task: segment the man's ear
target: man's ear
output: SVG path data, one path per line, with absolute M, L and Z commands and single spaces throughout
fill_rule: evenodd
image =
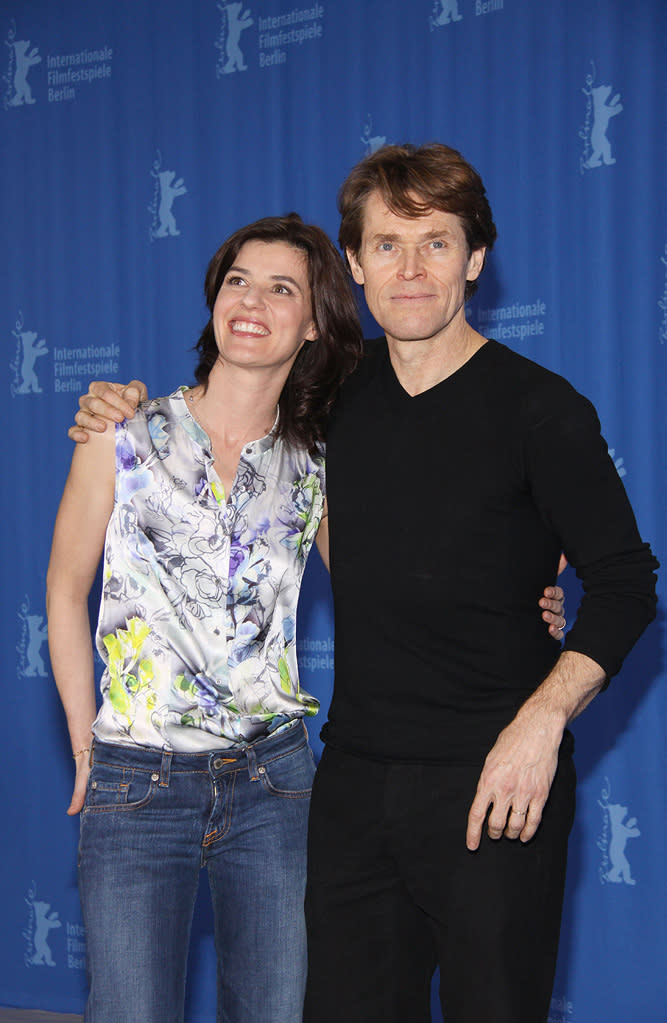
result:
M 486 251 L 486 247 L 473 250 L 469 259 L 466 275 L 466 281 L 474 281 L 479 277 L 484 265 Z
M 365 282 L 364 274 L 356 254 L 349 248 L 346 251 L 346 255 L 353 279 L 358 285 L 363 286 Z

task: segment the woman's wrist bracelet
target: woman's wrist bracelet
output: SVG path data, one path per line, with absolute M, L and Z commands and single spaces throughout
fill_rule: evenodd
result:
M 81 749 L 72 754 L 74 760 L 75 758 L 75 761 L 77 757 L 83 754 L 91 752 L 90 751 L 90 747 L 85 747 Z

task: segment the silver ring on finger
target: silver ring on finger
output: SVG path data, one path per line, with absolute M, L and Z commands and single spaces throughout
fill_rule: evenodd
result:
M 510 813 L 520 816 L 525 817 L 527 814 L 527 810 L 521 811 L 517 810 L 513 808 Z

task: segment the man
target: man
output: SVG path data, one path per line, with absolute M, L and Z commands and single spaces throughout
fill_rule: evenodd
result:
M 365 362 L 343 386 L 328 432 L 327 477 L 336 637 L 335 686 L 311 804 L 308 889 L 309 979 L 305 1017 L 308 1023 L 426 1021 L 433 964 L 440 964 L 442 1009 L 447 1023 L 537 1023 L 547 1018 L 556 960 L 567 846 L 574 808 L 573 739 L 565 727 L 602 688 L 655 613 L 655 560 L 640 534 L 592 407 L 563 380 L 474 331 L 465 319 L 465 301 L 473 292 L 496 233 L 482 180 L 459 154 L 445 146 L 387 146 L 354 168 L 340 190 L 340 244 L 385 338 L 368 344 Z M 585 595 L 562 654 L 534 623 L 529 610 L 543 578 L 553 577 L 562 548 L 582 578 Z M 489 597 L 502 589 L 504 614 L 493 609 Z
M 473 292 L 496 233 L 482 180 L 457 151 L 441 146 L 385 147 L 355 166 L 340 192 L 341 246 L 385 338 L 369 343 L 365 360 L 341 390 L 328 435 L 327 479 L 336 637 L 335 687 L 311 806 L 308 892 L 309 982 L 305 1011 L 306 1023 L 420 1023 L 429 1019 L 431 973 L 440 964 L 442 1006 L 447 1023 L 535 1023 L 546 1020 L 556 959 L 568 837 L 574 810 L 573 740 L 566 726 L 618 670 L 624 656 L 655 613 L 655 560 L 641 538 L 591 405 L 563 380 L 475 332 L 465 320 L 465 301 Z M 531 611 L 545 578 L 553 578 L 563 548 L 583 580 L 585 597 L 562 654 Z M 493 605 L 502 591 L 503 611 Z

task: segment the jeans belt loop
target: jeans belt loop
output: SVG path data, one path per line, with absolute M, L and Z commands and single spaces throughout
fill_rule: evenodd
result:
M 170 771 L 172 756 L 172 752 L 167 750 L 163 750 L 162 754 L 159 787 L 168 787 L 170 779 Z
M 248 746 L 245 751 L 247 757 L 249 774 L 251 781 L 259 781 L 259 776 L 257 766 L 257 761 L 255 749 L 251 746 Z

